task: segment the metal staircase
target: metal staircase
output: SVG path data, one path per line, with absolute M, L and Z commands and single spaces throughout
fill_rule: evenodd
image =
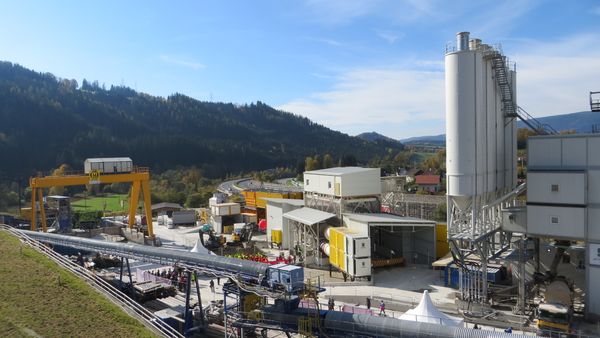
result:
M 492 68 L 495 73 L 496 82 L 500 90 L 501 98 L 503 105 L 505 117 L 511 118 L 519 117 L 513 93 L 512 84 L 507 62 L 506 57 L 498 51 L 494 50 L 488 55 L 492 63 Z
M 504 111 L 505 117 L 511 119 L 518 118 L 532 130 L 541 135 L 558 134 L 558 132 L 548 125 L 540 122 L 528 113 L 522 108 L 517 105 L 514 96 L 514 92 L 512 86 L 512 79 L 510 75 L 508 59 L 499 51 L 492 48 L 487 55 L 492 63 L 492 68 L 494 71 L 496 82 L 498 86 Z

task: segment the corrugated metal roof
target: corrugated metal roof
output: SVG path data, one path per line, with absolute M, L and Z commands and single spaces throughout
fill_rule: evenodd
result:
M 297 206 L 304 206 L 304 200 L 300 199 L 292 199 L 274 198 L 260 198 L 268 202 L 271 202 L 283 204 L 287 204 Z
M 162 202 L 161 203 L 153 204 L 151 207 L 152 210 L 160 209 L 163 208 L 167 208 L 182 209 L 182 206 L 176 203 Z
M 91 163 L 110 162 L 133 161 L 128 157 L 111 157 L 109 158 L 89 158 L 84 161 L 86 161 Z
M 297 209 L 284 214 L 283 213 L 283 217 L 291 220 L 299 222 L 303 224 L 311 225 L 319 223 L 336 216 L 337 215 L 315 209 L 303 207 L 304 208 Z
M 306 174 L 327 175 L 340 176 L 346 174 L 358 173 L 376 170 L 381 170 L 378 168 L 374 168 L 352 167 L 336 167 L 334 168 L 330 168 L 317 170 L 307 171 L 303 172 Z
M 431 226 L 435 226 L 436 222 L 412 217 L 405 217 L 391 214 L 381 213 L 368 213 L 362 214 L 348 213 L 344 213 L 343 216 L 353 220 L 365 223 L 385 223 L 403 226 L 424 225 Z

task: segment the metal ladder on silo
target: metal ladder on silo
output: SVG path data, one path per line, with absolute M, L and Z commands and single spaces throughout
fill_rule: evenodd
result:
M 506 57 L 496 50 L 493 50 L 489 55 L 495 75 L 496 82 L 499 88 L 505 114 L 505 117 L 513 119 L 518 118 L 532 130 L 540 134 L 558 134 L 558 132 L 548 125 L 540 122 L 515 103 L 514 98 L 512 84 L 508 74 L 509 74 L 508 64 L 506 60 Z
M 511 79 L 509 77 L 509 71 L 507 66 L 506 57 L 497 51 L 490 54 L 492 64 L 495 74 L 496 82 L 500 90 L 501 98 L 505 114 L 505 117 L 512 118 L 519 117 L 515 105 L 511 83 Z

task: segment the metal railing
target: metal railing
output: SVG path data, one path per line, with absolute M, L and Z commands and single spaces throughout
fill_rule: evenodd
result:
M 42 243 L 13 228 L 4 225 L 0 225 L 0 229 L 4 230 L 15 236 L 25 243 L 37 251 L 45 255 L 59 265 L 83 279 L 87 281 L 90 286 L 107 297 L 129 314 L 133 314 L 136 317 L 148 328 L 165 337 L 185 337 L 161 319 L 100 277 L 97 276 L 87 269 L 77 264 L 57 253 Z

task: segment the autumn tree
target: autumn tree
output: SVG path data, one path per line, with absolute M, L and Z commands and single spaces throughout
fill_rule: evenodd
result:
M 331 155 L 329 154 L 325 154 L 323 158 L 323 162 L 322 167 L 325 168 L 330 168 L 334 166 L 333 161 L 333 159 Z
M 65 176 L 71 169 L 69 165 L 67 164 L 61 164 L 58 168 L 54 169 L 52 173 L 52 176 Z M 52 195 L 64 195 L 65 193 L 65 187 L 63 186 L 51 186 L 49 190 L 49 194 Z

